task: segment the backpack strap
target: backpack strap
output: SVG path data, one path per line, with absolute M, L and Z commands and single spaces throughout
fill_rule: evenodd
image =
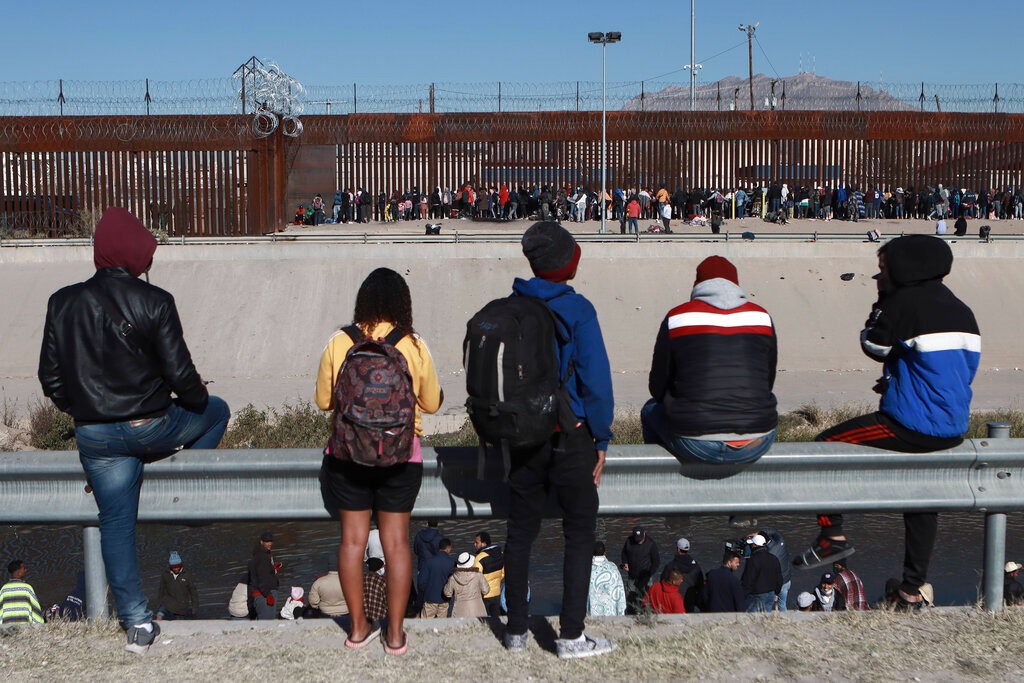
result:
M 367 337 L 357 325 L 353 324 L 348 326 L 343 327 L 342 331 L 346 333 L 352 340 L 355 345 L 365 340 Z
M 388 344 L 392 346 L 397 346 L 397 343 L 403 339 L 406 335 L 401 331 L 397 328 L 394 328 L 383 340 Z

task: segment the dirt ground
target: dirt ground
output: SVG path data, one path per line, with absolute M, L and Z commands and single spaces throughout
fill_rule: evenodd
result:
M 535 620 L 527 652 L 509 654 L 500 645 L 501 626 L 469 619 L 409 620 L 406 624 L 410 646 L 406 656 L 387 657 L 377 642 L 358 652 L 344 649 L 344 632 L 333 621 L 275 622 L 166 622 L 158 641 L 144 657 L 123 653 L 123 634 L 112 625 L 64 624 L 0 631 L 0 665 L 8 680 L 120 681 L 141 679 L 242 681 L 265 680 L 337 681 L 510 680 L 534 681 L 677 680 L 742 681 L 880 681 L 903 680 L 950 681 L 1024 681 L 1024 648 L 1020 647 L 1024 610 L 1014 608 L 996 615 L 972 608 L 936 608 L 914 616 L 881 611 L 862 613 L 762 615 L 743 614 L 662 616 L 653 621 L 627 617 L 589 620 L 588 633 L 615 639 L 619 648 L 609 655 L 565 662 L 553 655 L 554 621 Z

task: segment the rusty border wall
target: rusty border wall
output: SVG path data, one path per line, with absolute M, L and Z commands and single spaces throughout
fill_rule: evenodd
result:
M 463 185 L 542 185 L 599 187 L 601 166 L 601 112 L 530 112 L 518 113 L 313 115 L 302 117 L 303 133 L 293 139 L 279 130 L 263 138 L 255 133 L 251 118 L 241 115 L 177 116 L 0 117 L 0 234 L 74 234 L 109 205 L 125 205 L 150 225 L 173 235 L 251 235 L 272 231 L 289 219 L 295 206 L 322 192 L 329 206 L 335 188 L 363 187 L 375 193 Z M 999 187 L 1024 185 L 1024 114 L 790 111 L 724 112 L 615 112 L 607 113 L 609 187 L 745 187 L 776 181 L 799 185 L 914 186 Z

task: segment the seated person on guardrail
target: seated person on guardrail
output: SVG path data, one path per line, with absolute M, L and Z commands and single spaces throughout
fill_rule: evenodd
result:
M 656 338 L 648 385 L 652 397 L 640 411 L 645 443 L 659 443 L 683 463 L 736 464 L 751 463 L 768 451 L 775 438 L 778 419 L 775 396 L 772 391 L 776 373 L 777 345 L 772 317 L 760 306 L 748 300 L 738 284 L 737 267 L 721 256 L 710 256 L 698 265 L 690 300 L 670 310 L 662 322 Z
M 954 256 L 945 240 L 926 235 L 907 235 L 890 241 L 878 249 L 877 300 L 861 334 L 861 348 L 870 358 L 884 363 L 884 374 L 873 389 L 881 395 L 879 411 L 846 421 L 818 435 L 818 441 L 843 442 L 908 453 L 922 453 L 952 448 L 961 444 L 968 425 L 972 394 L 971 385 L 980 361 L 981 337 L 972 310 L 955 296 L 941 281 L 950 272 Z M 917 608 L 921 603 L 920 586 L 926 582 L 928 567 L 937 532 L 937 514 L 933 512 L 904 513 L 906 540 L 903 578 L 897 601 L 901 608 Z M 813 568 L 853 554 L 854 550 L 845 534 L 840 514 L 819 514 L 820 533 L 814 545 L 793 561 L 800 568 Z
M 96 274 L 88 281 L 63 288 L 49 298 L 38 373 L 44 394 L 75 419 L 75 433 L 80 459 L 98 505 L 102 558 L 121 624 L 127 631 L 127 651 L 143 654 L 159 633 L 142 589 L 135 544 L 135 529 L 144 463 L 171 454 L 183 448 L 216 449 L 227 426 L 231 411 L 223 400 L 210 396 L 192 361 L 172 295 L 147 282 L 158 240 L 138 219 L 124 208 L 110 207 L 96 226 L 93 249 Z

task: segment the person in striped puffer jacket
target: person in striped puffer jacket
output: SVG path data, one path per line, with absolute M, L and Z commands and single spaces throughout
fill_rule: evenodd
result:
M 656 339 L 649 379 L 650 399 L 642 409 L 641 418 L 645 442 L 660 444 L 683 463 L 692 462 L 718 465 L 751 463 L 764 455 L 774 441 L 778 420 L 776 399 L 773 393 L 777 359 L 777 343 L 773 321 L 765 309 L 749 300 L 739 286 L 736 266 L 722 256 L 710 256 L 698 265 L 690 300 L 671 309 L 662 321 Z

